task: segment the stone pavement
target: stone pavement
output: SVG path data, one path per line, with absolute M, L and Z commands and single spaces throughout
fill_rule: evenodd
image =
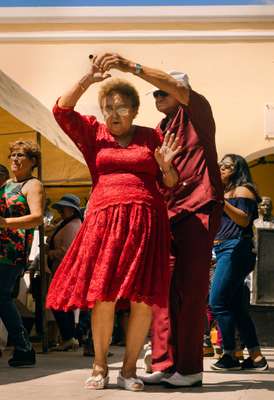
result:
M 81 349 L 77 352 L 53 352 L 46 354 L 39 354 L 36 368 L 28 368 L 14 369 L 7 366 L 8 354 L 7 350 L 0 359 L 0 400 L 93 400 L 97 399 L 104 400 L 131 400 L 135 399 L 144 400 L 228 400 L 274 400 L 274 349 L 264 349 L 264 353 L 268 360 L 271 369 L 264 372 L 249 372 L 239 371 L 232 373 L 214 372 L 210 370 L 209 366 L 213 359 L 205 359 L 204 387 L 188 389 L 167 389 L 161 386 L 146 386 L 145 392 L 134 393 L 118 389 L 116 385 L 116 379 L 121 363 L 123 348 L 115 347 L 110 348 L 114 355 L 109 358 L 110 378 L 109 389 L 96 391 L 83 389 L 83 384 L 89 373 L 90 359 L 81 355 Z M 138 373 L 142 373 L 142 364 L 140 360 Z

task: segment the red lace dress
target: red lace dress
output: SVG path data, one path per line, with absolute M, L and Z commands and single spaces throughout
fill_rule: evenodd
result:
M 50 286 L 47 298 L 47 307 L 60 310 L 68 310 L 78 308 L 92 308 L 96 301 L 113 301 L 117 299 L 126 299 L 151 305 L 166 306 L 170 275 L 169 270 L 169 225 L 166 206 L 157 186 L 161 175 L 154 157 L 154 151 L 161 140 L 154 129 L 136 126 L 133 141 L 125 148 L 120 146 L 104 124 L 99 123 L 94 116 L 83 116 L 71 109 L 61 109 L 56 105 L 53 110 L 57 122 L 83 153 L 93 179 L 93 189 L 85 219 L 77 235 L 56 272 Z

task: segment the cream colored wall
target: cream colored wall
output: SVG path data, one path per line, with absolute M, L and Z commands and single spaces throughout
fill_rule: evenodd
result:
M 116 51 L 135 61 L 165 70 L 178 69 L 188 72 L 193 88 L 202 93 L 209 99 L 215 116 L 217 128 L 217 146 L 220 157 L 227 152 L 239 153 L 245 156 L 265 148 L 273 146 L 273 141 L 264 139 L 264 129 L 263 108 L 265 103 L 274 103 L 274 39 L 264 40 L 236 40 L 210 40 L 150 41 L 144 40 L 112 42 L 81 41 L 77 43 L 72 41 L 54 42 L 12 42 L 6 43 L 0 40 L 0 68 L 24 88 L 48 107 L 51 108 L 56 98 L 82 76 L 89 67 L 88 55 L 108 51 Z M 129 32 L 133 29 L 140 32 L 143 28 L 150 32 L 154 29 L 169 33 L 175 28 L 190 32 L 222 30 L 228 32 L 249 30 L 250 32 L 273 31 L 274 23 L 266 23 L 240 23 L 176 24 L 165 24 L 143 25 L 138 24 L 78 25 L 1 25 L 0 32 L 28 31 L 34 34 L 38 31 L 54 30 L 61 32 L 71 31 L 76 32 L 101 31 L 115 32 L 118 28 Z M 144 95 L 151 86 L 145 82 L 131 75 L 123 75 L 116 71 L 112 74 L 123 76 L 135 83 L 141 95 L 142 104 L 136 122 L 154 127 L 161 115 L 155 110 L 152 97 Z M 97 103 L 97 87 L 93 86 L 80 100 L 78 108 L 81 112 L 100 114 Z

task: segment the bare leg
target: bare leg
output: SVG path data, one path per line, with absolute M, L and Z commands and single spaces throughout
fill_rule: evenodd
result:
M 129 318 L 127 333 L 126 338 L 126 349 L 123 363 L 122 372 L 122 376 L 125 378 L 136 377 L 136 364 L 140 353 L 149 330 L 151 322 L 151 307 L 143 303 L 131 302 L 131 310 Z
M 92 311 L 92 319 L 91 326 L 93 338 L 94 348 L 95 353 L 93 369 L 92 375 L 95 376 L 100 373 L 104 376 L 108 375 L 107 374 L 107 358 L 111 337 L 113 330 L 114 318 L 115 306 L 115 302 L 96 302 L 96 303 Z

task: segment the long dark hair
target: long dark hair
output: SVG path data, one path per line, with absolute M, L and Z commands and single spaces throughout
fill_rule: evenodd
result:
M 249 189 L 253 193 L 255 197 L 257 202 L 260 202 L 261 200 L 260 196 L 251 176 L 250 171 L 248 165 L 246 161 L 242 156 L 235 154 L 226 154 L 221 161 L 222 161 L 226 158 L 230 158 L 234 165 L 234 170 L 232 174 L 229 179 L 229 181 L 225 188 L 225 192 L 232 190 L 239 186 L 243 186 Z

